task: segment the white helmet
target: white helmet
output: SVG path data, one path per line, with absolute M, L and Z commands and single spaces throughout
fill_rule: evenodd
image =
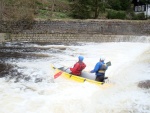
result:
M 105 59 L 102 55 L 100 58 L 101 61 L 104 61 Z

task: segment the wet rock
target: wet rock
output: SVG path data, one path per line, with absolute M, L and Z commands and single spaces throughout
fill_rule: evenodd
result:
M 42 82 L 42 78 L 36 78 L 35 81 L 35 83 Z
M 28 81 L 32 78 L 29 76 L 25 77 L 24 76 L 24 80 Z
M 24 81 L 28 81 L 32 78 L 30 76 L 22 74 L 23 73 L 17 73 L 17 76 L 12 76 L 15 78 L 12 78 L 16 81 L 14 81 L 15 83 L 19 82 L 23 80 Z
M 148 89 L 150 88 L 150 80 L 145 80 L 147 81 L 142 81 L 138 83 L 138 87 Z
M 15 65 L 12 65 L 4 62 L 0 62 L 0 77 L 6 77 L 7 79 L 7 81 L 9 81 L 13 79 L 14 79 L 15 84 L 17 82 L 19 82 L 24 79 L 24 80 L 29 81 L 29 79 L 31 78 L 27 77 L 28 76 L 21 73 L 17 71 L 19 70 L 16 69 L 20 68 Z
M 12 65 L 5 63 L 0 63 L 0 77 L 3 77 L 8 75 L 10 71 L 13 67 Z

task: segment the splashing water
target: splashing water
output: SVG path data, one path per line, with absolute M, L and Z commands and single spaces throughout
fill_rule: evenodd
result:
M 23 79 L 16 83 L 14 83 L 14 79 L 7 81 L 6 77 L 0 78 L 1 85 L 0 86 L 0 105 L 1 107 L 0 112 L 3 113 L 68 113 L 131 113 L 149 113 L 150 109 L 150 93 L 149 89 L 145 90 L 137 87 L 137 83 L 143 80 L 148 80 L 150 73 L 150 43 L 142 43 L 122 42 L 118 43 L 113 42 L 109 43 L 81 43 L 82 46 L 48 45 L 44 46 L 36 45 L 29 45 L 32 47 L 49 48 L 53 50 L 53 51 L 48 50 L 43 52 L 39 52 L 37 53 L 49 55 L 48 57 L 41 59 L 19 59 L 12 62 L 12 59 L 6 62 L 19 66 L 15 68 L 22 74 L 30 76 L 31 80 L 27 81 Z M 53 79 L 53 71 L 50 67 L 51 63 L 55 65 L 63 65 L 69 67 L 73 66 L 77 59 L 79 55 L 83 55 L 85 59 L 84 60 L 87 66 L 84 71 L 92 70 L 97 62 L 99 61 L 100 56 L 105 56 L 106 62 L 110 60 L 112 64 L 107 71 L 105 75 L 109 77 L 109 81 L 114 84 L 111 88 L 103 88 L 92 84 L 86 83 L 77 83 L 72 81 L 66 80 L 59 78 L 56 80 Z M 35 78 L 42 78 L 42 81 L 35 83 Z

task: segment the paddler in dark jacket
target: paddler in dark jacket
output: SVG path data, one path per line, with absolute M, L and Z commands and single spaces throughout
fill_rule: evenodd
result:
M 95 65 L 94 69 L 89 72 L 91 73 L 95 73 L 96 75 L 96 79 L 95 80 L 100 82 L 104 82 L 105 75 L 105 71 L 106 71 L 108 67 L 104 62 L 105 59 L 102 57 L 101 57 L 99 62 Z
M 79 76 L 81 76 L 81 74 L 82 70 L 86 67 L 85 63 L 83 61 L 84 57 L 83 56 L 79 56 L 78 59 L 80 60 L 76 63 L 75 63 L 73 68 L 70 68 L 71 72 L 71 74 Z

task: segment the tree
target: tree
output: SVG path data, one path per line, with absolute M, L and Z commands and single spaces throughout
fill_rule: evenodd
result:
M 98 18 L 98 17 L 100 13 L 101 12 L 105 12 L 105 7 L 106 9 L 107 4 L 106 0 L 93 0 L 92 5 L 91 3 L 92 9 L 93 14 L 94 12 L 94 17 L 95 19 Z
M 118 10 L 122 10 L 126 11 L 126 10 L 130 9 L 131 5 L 132 0 L 131 2 L 131 0 L 109 0 L 108 4 L 110 5 L 111 9 Z
M 150 4 L 150 0 L 140 0 L 140 2 L 148 4 Z
M 75 18 L 83 19 L 92 18 L 96 18 L 94 19 L 98 18 L 98 17 L 100 13 L 100 12 L 104 12 L 106 7 L 107 0 L 75 0 L 71 2 L 73 3 L 71 5 L 72 11 L 72 16 Z
M 90 13 L 91 9 L 90 4 L 91 4 L 91 0 L 76 0 L 74 1 L 73 1 L 71 5 L 72 11 L 72 16 L 75 18 L 83 19 L 90 18 Z
M 126 11 L 130 9 L 132 1 L 130 0 L 120 0 L 121 10 L 125 10 Z

